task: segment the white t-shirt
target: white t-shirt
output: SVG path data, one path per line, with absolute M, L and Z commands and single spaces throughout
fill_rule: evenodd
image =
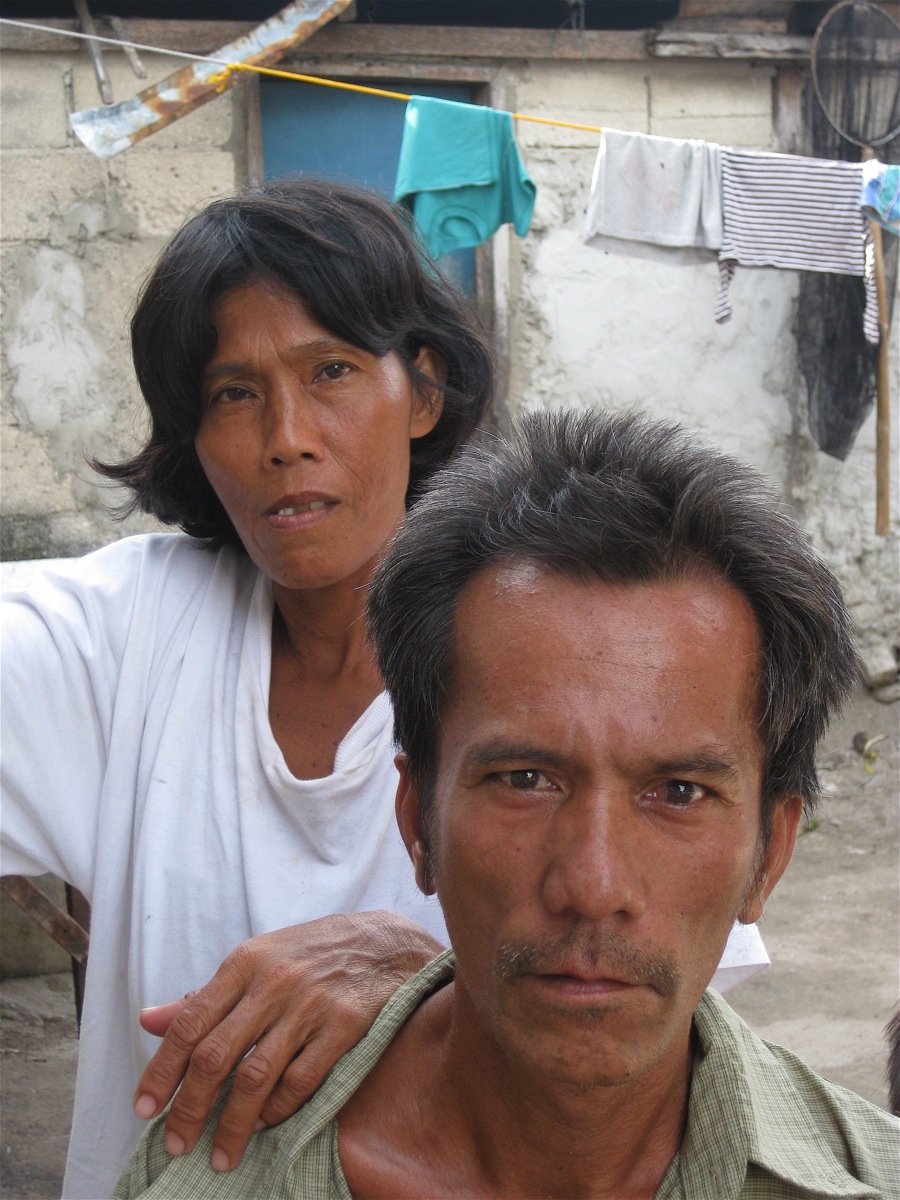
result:
M 339 745 L 331 777 L 303 782 L 290 774 L 268 720 L 273 601 L 271 585 L 244 555 L 227 548 L 215 554 L 184 534 L 158 534 L 129 538 L 83 558 L 49 566 L 28 590 L 4 597 L 2 664 L 2 873 L 33 874 L 51 871 L 78 887 L 94 906 L 75 1104 L 64 1195 L 87 1200 L 109 1196 L 145 1124 L 132 1116 L 132 1090 L 159 1041 L 139 1030 L 138 1010 L 168 1001 L 206 983 L 229 952 L 248 937 L 325 915 L 387 908 L 408 915 L 446 943 L 440 906 L 419 892 L 393 816 L 396 787 L 390 706 L 385 693 L 376 698 Z M 735 926 L 713 984 L 723 990 L 769 962 L 755 927 Z
M 2 872 L 28 874 L 52 871 L 77 886 L 94 906 L 78 1075 L 65 1195 L 95 1200 L 109 1195 L 144 1126 L 132 1114 L 132 1091 L 158 1040 L 139 1030 L 138 1009 L 170 1000 L 206 983 L 230 950 L 250 936 L 332 913 L 388 909 L 407 914 L 447 942 L 439 905 L 419 894 L 394 818 L 395 782 L 390 704 L 382 693 L 341 741 L 330 778 L 302 782 L 291 775 L 271 731 L 268 715 L 273 600 L 271 586 L 246 557 L 228 548 L 216 554 L 181 534 L 132 537 L 46 574 L 27 592 L 8 594 L 3 605 Z

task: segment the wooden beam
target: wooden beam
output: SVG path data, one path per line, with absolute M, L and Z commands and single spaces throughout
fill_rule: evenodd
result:
M 343 60 L 366 73 L 378 74 L 378 63 L 385 63 L 390 75 L 394 64 L 407 58 L 423 62 L 452 59 L 509 61 L 519 59 L 578 61 L 644 61 L 651 57 L 751 59 L 785 62 L 808 61 L 812 38 L 799 36 L 681 30 L 672 24 L 660 31 L 560 31 L 422 26 L 342 25 L 334 22 L 319 30 L 305 45 L 310 57 L 323 62 Z M 251 22 L 172 21 L 135 18 L 122 21 L 128 39 L 148 45 L 197 54 L 211 54 L 255 28 Z M 47 32 L 33 32 L 0 25 L 2 49 L 58 53 L 72 48 L 74 41 L 60 36 L 57 29 L 78 29 L 75 20 L 42 20 Z
M 13 902 L 31 917 L 40 928 L 50 936 L 78 963 L 83 963 L 87 958 L 89 942 L 88 935 L 78 922 L 58 908 L 31 880 L 25 877 L 11 875 L 0 878 L 0 888 Z
M 689 31 L 679 32 L 670 27 L 657 34 L 653 41 L 652 53 L 657 57 L 686 58 L 752 59 L 783 62 L 809 61 L 812 39 L 807 37 L 757 34 L 704 33 Z
M 354 25 L 334 23 L 319 30 L 309 41 L 308 48 L 316 57 L 361 59 L 414 57 L 422 59 L 442 58 L 604 60 L 640 61 L 647 58 L 649 31 L 554 31 L 519 29 L 420 26 Z M 146 45 L 201 55 L 211 54 L 255 28 L 251 22 L 173 21 L 134 18 L 121 20 L 128 39 Z M 58 53 L 74 46 L 74 40 L 60 36 L 59 30 L 78 30 L 76 21 L 56 19 L 40 21 L 46 32 L 19 29 L 6 25 L 0 27 L 2 49 Z

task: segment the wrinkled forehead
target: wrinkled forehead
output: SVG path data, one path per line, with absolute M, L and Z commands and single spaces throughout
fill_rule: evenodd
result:
M 759 736 L 761 647 L 757 623 L 747 600 L 738 589 L 713 572 L 695 572 L 676 579 L 633 583 L 608 583 L 589 576 L 576 579 L 522 558 L 487 567 L 471 579 L 462 592 L 454 619 L 444 716 L 463 705 L 485 712 L 504 706 L 543 705 L 550 697 L 562 707 L 593 694 L 614 708 L 618 697 L 634 712 L 644 710 L 685 730 L 692 716 L 699 722 L 711 720 L 717 704 L 730 715 L 732 735 L 742 723 L 756 740 Z M 660 706 L 660 695 L 668 696 L 669 709 Z

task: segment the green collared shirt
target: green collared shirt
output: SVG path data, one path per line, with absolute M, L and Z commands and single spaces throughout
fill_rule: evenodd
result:
M 894 1118 L 852 1093 L 819 1077 L 788 1051 L 759 1040 L 717 993 L 707 990 L 694 1015 L 697 1044 L 685 1137 L 657 1192 L 657 1200 L 896 1200 L 900 1195 L 900 1126 Z M 163 1116 L 153 1120 L 118 1184 L 113 1200 L 255 1200 L 352 1200 L 338 1156 L 337 1115 L 402 1025 L 423 999 L 452 978 L 455 960 L 448 950 L 397 991 L 367 1036 L 338 1062 L 314 1097 L 289 1121 L 254 1135 L 240 1165 L 230 1172 L 214 1172 L 209 1165 L 214 1124 L 223 1101 L 219 1101 L 194 1152 L 170 1159 L 163 1146 Z

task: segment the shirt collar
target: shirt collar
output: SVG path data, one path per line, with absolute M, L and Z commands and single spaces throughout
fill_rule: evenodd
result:
M 696 1200 L 727 1200 L 740 1195 L 749 1162 L 787 1183 L 818 1197 L 846 1200 L 877 1197 L 881 1193 L 848 1174 L 808 1112 L 809 1107 L 775 1053 L 753 1033 L 718 994 L 708 989 L 693 1016 L 698 1045 L 694 1063 L 687 1128 L 682 1146 L 657 1196 L 676 1196 L 670 1185 L 680 1176 L 682 1194 Z

